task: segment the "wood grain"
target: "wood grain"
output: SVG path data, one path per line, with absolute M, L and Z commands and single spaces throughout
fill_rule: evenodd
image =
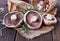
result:
M 0 35 L 0 41 L 14 41 L 14 39 L 16 31 L 11 29 L 6 28 L 2 30 L 3 34 L 2 38 Z M 0 15 L 0 20 L 4 18 L 2 17 L 8 12 L 7 8 L 8 10 L 8 6 L 6 2 L 4 1 L 6 0 L 0 0 L 0 7 L 3 7 L 4 9 L 4 11 L 2 15 Z M 1 26 L 1 21 L 0 24 L 0 28 L 6 27 L 2 25 Z
M 52 32 L 53 36 L 53 41 L 60 41 L 60 17 L 57 17 L 58 22 L 57 23 L 55 26 L 55 28 Z
M 1 37 L 0 35 L 0 41 L 14 41 L 15 33 L 17 31 L 15 31 L 11 29 L 6 28 L 6 29 L 1 30 L 3 31 L 3 36 Z
M 17 35 L 16 32 L 16 31 L 8 28 L 4 29 L 3 30 L 3 35 L 4 36 L 0 37 L 0 41 L 15 41 L 13 40 L 18 41 L 60 41 L 60 0 L 58 0 L 57 5 L 58 11 L 56 16 L 58 20 L 58 22 L 55 26 L 55 29 L 51 32 L 48 33 L 35 38 L 31 40 L 26 39 L 23 37 L 17 32 Z M 6 11 L 7 9 L 7 5 L 5 1 L 4 0 L 0 0 L 0 5 L 1 3 L 0 7 L 1 7 L 3 6 L 5 9 L 3 17 L 8 11 Z M 0 25 L 0 27 L 4 27 L 2 26 Z M 2 17 L 1 15 L 2 19 L 4 18 Z M 16 37 L 14 36 L 16 35 Z M 0 24 L 1 24 L 1 23 L 0 22 Z
M 56 25 L 55 24 L 55 29 L 53 31 L 43 35 L 38 37 L 31 40 L 28 40 L 23 37 L 18 33 L 17 32 L 16 39 L 15 41 L 60 41 L 60 10 L 59 6 L 60 8 L 59 2 L 60 4 L 59 0 L 58 0 L 57 5 L 58 11 L 56 16 L 58 21 Z
M 16 39 L 15 41 L 52 41 L 52 33 L 50 31 L 49 33 L 42 35 L 31 40 L 29 40 L 23 37 L 18 33 L 17 32 Z

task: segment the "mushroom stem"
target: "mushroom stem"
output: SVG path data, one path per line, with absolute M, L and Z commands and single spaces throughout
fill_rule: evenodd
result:
M 36 21 L 37 19 L 37 17 L 36 16 L 32 16 L 31 21 L 31 23 Z
M 16 20 L 17 18 L 16 14 L 12 14 L 14 15 L 11 15 L 11 20 Z
M 52 19 L 52 15 L 48 14 L 47 14 L 46 18 L 47 20 L 51 20 Z

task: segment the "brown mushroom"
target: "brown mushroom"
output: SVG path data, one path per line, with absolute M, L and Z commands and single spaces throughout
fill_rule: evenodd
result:
M 40 27 L 42 23 L 42 18 L 39 12 L 35 11 L 31 11 L 33 10 L 29 11 L 24 15 L 24 21 L 30 29 L 36 29 L 40 28 Z
M 13 12 L 7 13 L 4 17 L 3 24 L 8 27 L 13 28 L 19 26 L 17 25 L 21 25 L 20 24 L 23 20 L 23 13 L 21 12 L 15 11 Z
M 46 25 L 53 25 L 53 24 L 57 23 L 57 21 L 56 17 L 50 14 L 43 14 L 43 18 L 45 26 Z

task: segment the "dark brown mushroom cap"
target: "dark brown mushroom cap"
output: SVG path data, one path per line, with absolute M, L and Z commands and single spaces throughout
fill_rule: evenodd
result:
M 12 12 L 11 12 L 5 15 L 4 18 L 4 24 L 8 27 L 15 27 L 19 25 L 20 25 L 21 21 L 22 23 L 23 17 L 23 13 L 16 11 Z M 13 15 L 16 14 L 17 19 L 15 20 L 11 20 L 11 16 Z
M 25 15 L 25 20 L 24 20 L 29 28 L 34 29 L 36 29 L 40 27 L 42 23 L 42 18 L 40 14 L 41 13 L 39 13 L 36 11 L 28 11 Z M 37 17 L 36 21 L 31 22 L 31 20 L 33 16 Z
M 36 12 L 32 12 L 32 11 L 28 13 L 26 17 L 27 22 L 30 26 L 35 27 L 39 25 L 41 17 L 40 19 L 40 17 Z M 31 23 L 31 19 L 34 15 L 35 17 L 36 15 L 37 19 L 36 21 Z

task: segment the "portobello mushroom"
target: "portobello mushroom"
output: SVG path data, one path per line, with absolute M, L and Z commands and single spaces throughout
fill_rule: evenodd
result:
M 3 22 L 4 25 L 11 28 L 17 27 L 19 24 L 20 26 L 20 24 L 23 20 L 23 13 L 18 11 L 14 11 L 14 12 L 7 13 L 4 17 Z
M 39 12 L 31 10 L 27 12 L 26 12 L 24 16 L 24 22 L 27 24 L 28 28 L 32 29 L 36 29 L 40 28 L 40 27 L 42 23 L 42 17 Z

